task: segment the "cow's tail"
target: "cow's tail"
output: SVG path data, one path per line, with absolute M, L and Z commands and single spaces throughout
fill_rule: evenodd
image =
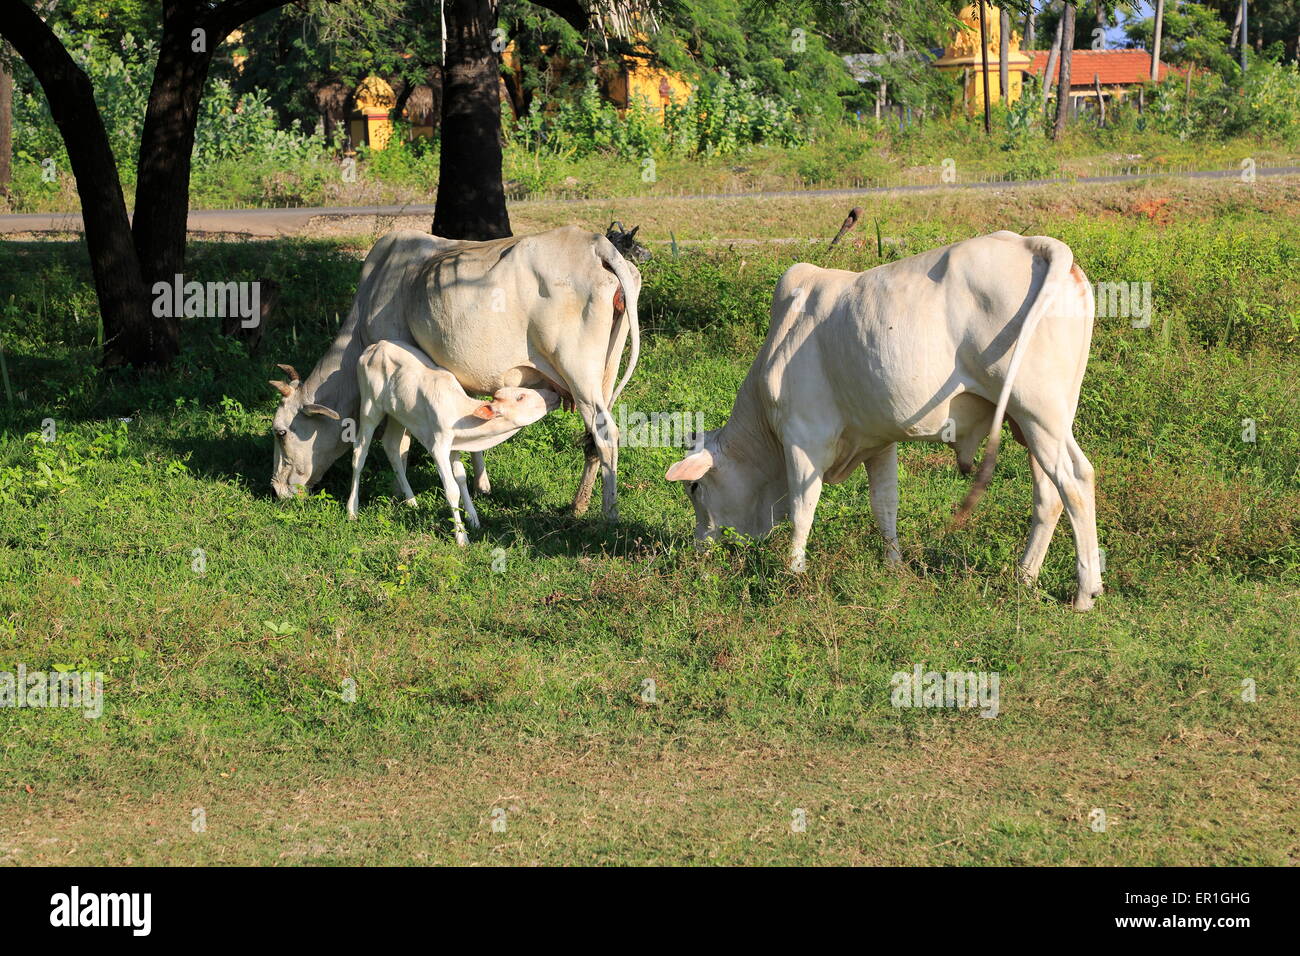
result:
M 974 480 L 965 497 L 953 513 L 952 526 L 957 529 L 964 524 L 990 483 L 1000 446 L 1002 426 L 1015 378 L 1034 330 L 1053 303 L 1058 289 L 1073 265 L 1072 250 L 1064 243 L 1048 236 L 1024 237 L 1024 241 L 1032 252 L 1048 261 L 1048 269 L 1037 298 L 1024 320 L 1014 348 L 996 408 L 984 454 Z
M 630 379 L 639 360 L 640 344 L 639 325 L 637 308 L 640 286 L 626 260 L 604 236 L 600 236 L 596 244 L 596 252 L 599 259 L 615 276 L 622 287 L 625 304 L 625 314 L 629 322 L 631 346 L 629 361 L 626 370 L 613 391 L 609 403 L 611 409 Z M 614 347 L 611 330 L 610 352 L 607 357 L 607 362 L 616 357 L 611 354 Z

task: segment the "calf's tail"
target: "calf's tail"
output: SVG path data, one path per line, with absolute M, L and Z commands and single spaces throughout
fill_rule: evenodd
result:
M 1002 426 L 1015 378 L 1034 330 L 1053 303 L 1058 289 L 1073 265 L 1072 251 L 1066 244 L 1050 237 L 1036 236 L 1023 239 L 1034 254 L 1042 256 L 1048 263 L 1048 269 L 1036 300 L 1026 316 L 1012 353 L 1006 376 L 995 411 L 986 448 L 974 480 L 964 499 L 955 510 L 951 522 L 952 528 L 960 528 L 967 520 L 990 483 L 1000 446 Z

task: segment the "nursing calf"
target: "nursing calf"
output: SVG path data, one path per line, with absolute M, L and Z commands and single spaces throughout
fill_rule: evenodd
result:
M 1067 246 L 1055 239 L 997 232 L 857 273 L 798 264 L 786 271 L 775 291 L 769 333 L 742 386 L 725 427 L 705 434 L 693 453 L 667 470 L 667 479 L 684 481 L 697 516 L 696 538 L 711 538 L 726 526 L 751 536 L 763 536 L 788 515 L 793 523 L 790 568 L 804 570 L 806 544 L 823 484 L 844 481 L 861 462 L 868 470 L 871 505 L 884 537 L 888 561 L 902 560 L 897 538 L 897 442 L 909 440 L 944 442 L 955 449 L 962 472 L 969 472 L 982 439 L 989 438 L 982 466 L 956 518 L 963 521 L 990 481 L 1005 417 L 1031 454 L 1035 501 L 1029 539 L 1018 567 L 1023 580 L 1035 581 L 1062 509 L 1073 526 L 1077 556 L 1076 610 L 1087 610 L 1102 591 L 1092 467 L 1071 434 L 1095 316 L 1091 288 Z
M 360 409 L 347 514 L 355 520 L 358 511 L 360 478 L 374 433 L 379 425 L 388 419 L 383 445 L 407 504 L 415 505 L 415 496 L 407 479 L 401 452 L 408 431 L 430 452 L 438 470 L 446 499 L 452 510 L 457 544 L 464 546 L 469 542 L 461 517 L 461 504 L 472 528 L 479 527 L 459 451 L 481 452 L 506 440 L 523 427 L 538 420 L 560 405 L 560 396 L 554 391 L 512 387 L 498 389 L 489 404 L 469 397 L 451 373 L 435 365 L 415 347 L 384 340 L 365 349 L 357 366 Z

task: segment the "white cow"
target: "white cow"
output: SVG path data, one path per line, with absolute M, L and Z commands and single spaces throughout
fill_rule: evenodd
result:
M 360 402 L 351 489 L 347 504 L 348 518 L 357 518 L 360 478 L 375 430 L 386 419 L 389 423 L 383 444 L 407 504 L 416 504 L 400 452 L 408 430 L 433 456 L 453 518 L 457 543 L 463 547 L 469 542 L 460 514 L 462 500 L 470 527 L 479 528 L 459 451 L 481 452 L 504 441 L 561 404 L 558 392 L 512 387 L 498 389 L 489 404 L 469 397 L 452 374 L 440 368 L 413 346 L 383 340 L 365 349 L 357 366 Z
M 340 420 L 355 417 L 358 398 L 355 365 L 364 347 L 383 339 L 415 345 L 473 394 L 490 394 L 503 387 L 540 386 L 557 391 L 581 413 L 592 442 L 574 508 L 580 514 L 589 501 L 598 466 L 602 469 L 604 514 L 611 519 L 617 518 L 616 476 L 618 435 L 610 410 L 637 365 L 639 351 L 638 300 L 641 276 L 606 237 L 569 226 L 540 234 L 483 242 L 456 242 L 413 231 L 395 231 L 379 239 L 366 258 L 352 309 L 333 345 L 304 381 L 287 365 L 290 381 L 271 382 L 284 397 L 273 418 L 275 439 L 272 487 L 278 497 L 287 498 L 319 481 L 331 464 L 349 450 Z M 627 369 L 615 385 L 622 349 L 630 334 L 631 347 Z
M 1086 611 L 1102 591 L 1094 496 L 1094 470 L 1071 434 L 1095 316 L 1092 290 L 1066 245 L 1054 239 L 997 232 L 857 273 L 799 264 L 789 268 L 776 287 L 768 336 L 742 385 L 726 426 L 704 435 L 693 453 L 667 470 L 667 480 L 685 482 L 697 516 L 696 538 L 712 538 L 723 526 L 760 537 L 788 515 L 792 520 L 791 569 L 804 570 L 806 544 L 823 482 L 842 482 L 860 462 L 868 469 L 872 508 L 884 537 L 889 562 L 902 560 L 897 538 L 897 441 L 942 441 L 955 449 L 962 473 L 969 473 L 983 437 L 990 439 L 980 470 L 956 517 L 961 523 L 987 486 L 995 462 L 1004 415 L 1030 452 L 1034 484 L 1033 519 L 1019 570 L 1024 581 L 1035 581 L 1063 506 L 1075 531 L 1078 585 L 1074 608 Z

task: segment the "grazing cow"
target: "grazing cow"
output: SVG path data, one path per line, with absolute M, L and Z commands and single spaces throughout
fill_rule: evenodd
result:
M 436 366 L 419 350 L 407 344 L 382 341 L 365 349 L 357 366 L 360 401 L 351 490 L 346 507 L 349 518 L 357 518 L 360 478 L 374 432 L 381 422 L 388 420 L 383 444 L 407 504 L 414 506 L 417 501 L 407 479 L 402 454 L 408 430 L 432 454 L 452 513 L 457 543 L 463 547 L 469 542 L 460 515 L 461 497 L 470 526 L 477 529 L 480 524 L 468 490 L 463 464 L 457 451 L 480 452 L 503 442 L 525 426 L 536 421 L 561 404 L 558 392 L 520 388 L 499 388 L 490 404 L 469 397 L 452 374 Z
M 902 560 L 897 538 L 897 441 L 942 441 L 956 450 L 959 467 L 968 474 L 983 437 L 990 438 L 980 470 L 956 517 L 960 524 L 987 486 L 995 462 L 1004 415 L 1031 454 L 1035 501 L 1028 543 L 1018 566 L 1022 580 L 1035 581 L 1063 506 L 1068 513 L 1076 541 L 1078 585 L 1074 608 L 1087 611 L 1102 588 L 1096 529 L 1093 468 L 1071 434 L 1095 316 L 1092 291 L 1067 246 L 1054 239 L 997 232 L 857 273 L 797 264 L 776 285 L 769 334 L 742 385 L 726 426 L 703 435 L 694 452 L 668 469 L 666 479 L 684 481 L 697 516 L 696 538 L 711 538 L 723 527 L 760 537 L 788 515 L 792 518 L 791 570 L 804 570 L 805 547 L 823 483 L 843 481 L 860 462 L 868 469 L 871 505 L 885 540 L 888 561 Z
M 638 298 L 641 277 L 604 236 L 566 227 L 535 235 L 482 242 L 456 242 L 413 231 L 395 231 L 379 239 L 366 258 L 352 308 L 332 346 L 305 381 L 286 365 L 292 380 L 272 382 L 283 397 L 274 417 L 275 442 L 272 487 L 279 498 L 291 497 L 299 487 L 310 489 L 348 448 L 340 421 L 326 413 L 333 410 L 342 419 L 355 418 L 358 406 L 356 364 L 364 348 L 382 339 L 416 345 L 472 394 L 490 394 L 503 387 L 542 386 L 558 392 L 581 413 L 591 440 L 574 510 L 582 514 L 589 502 L 598 467 L 602 468 L 604 513 L 611 521 L 617 518 L 616 479 L 618 436 L 610 410 L 635 368 L 639 354 Z M 631 349 L 627 368 L 615 387 L 622 350 L 630 331 Z M 478 490 L 487 491 L 480 455 L 475 456 Z

